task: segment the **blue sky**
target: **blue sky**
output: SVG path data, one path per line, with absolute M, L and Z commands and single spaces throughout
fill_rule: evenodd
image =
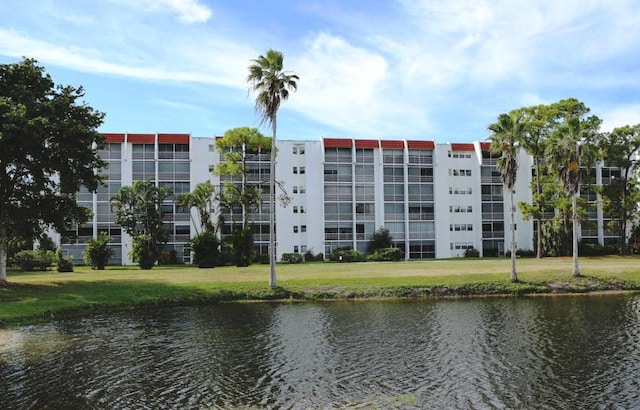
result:
M 312 0 L 297 2 L 278 0 L 3 0 L 0 4 L 0 63 L 14 63 L 24 56 L 36 58 L 58 83 L 85 86 L 87 103 L 107 114 L 101 132 L 180 132 L 203 138 L 218 135 L 237 126 L 260 126 L 245 79 L 249 62 L 272 47 L 285 53 L 285 68 L 300 75 L 298 91 L 282 104 L 278 119 L 278 138 L 316 140 L 324 136 L 391 139 L 425 139 L 447 142 L 484 140 L 488 134 L 486 127 L 501 113 L 526 105 L 554 102 L 571 96 L 581 100 L 603 119 L 603 130 L 640 123 L 640 2 L 633 0 L 446 0 Z

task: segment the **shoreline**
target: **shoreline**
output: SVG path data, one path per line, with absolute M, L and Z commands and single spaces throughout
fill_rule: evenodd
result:
M 622 281 L 585 276 L 567 280 L 543 282 L 471 282 L 460 285 L 425 285 L 353 287 L 341 285 L 285 286 L 273 289 L 267 288 L 252 288 L 240 289 L 230 285 L 209 290 L 199 289 L 184 289 L 180 292 L 172 294 L 157 292 L 147 295 L 144 290 L 124 297 L 87 302 L 79 298 L 70 304 L 58 307 L 45 305 L 0 316 L 0 330 L 63 319 L 85 317 L 112 312 L 159 307 L 179 307 L 198 306 L 221 303 L 295 303 L 367 301 L 417 300 L 431 300 L 500 297 L 550 297 L 584 295 L 602 295 L 640 292 L 640 283 L 633 281 Z M 29 299 L 29 293 L 50 292 L 53 287 L 63 291 L 74 285 L 61 282 L 44 284 L 8 282 L 0 285 L 0 290 L 15 290 L 16 296 L 0 299 L 3 303 L 14 302 L 19 303 Z M 110 290 L 108 282 L 96 282 L 89 285 L 92 291 Z

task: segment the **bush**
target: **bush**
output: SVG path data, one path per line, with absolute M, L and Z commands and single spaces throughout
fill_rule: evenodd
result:
M 310 249 L 304 254 L 304 260 L 307 262 L 320 261 L 324 261 L 324 255 L 323 253 L 319 253 L 315 255 L 313 253 Z
M 478 258 L 480 255 L 480 253 L 478 249 L 473 248 L 469 248 L 465 250 L 464 255 L 465 258 Z
M 159 250 L 157 247 L 156 243 L 152 237 L 147 235 L 139 235 L 133 238 L 132 245 L 131 255 L 134 261 L 138 263 L 141 269 L 147 270 L 152 268 L 155 264 L 158 258 Z
M 86 264 L 93 268 L 91 269 L 104 270 L 114 252 L 109 247 L 110 237 L 106 235 L 106 233 L 102 231 L 98 233 L 97 239 L 91 239 L 88 241 L 83 253 L 83 259 Z
M 366 260 L 365 256 L 357 250 L 350 248 L 338 248 L 331 252 L 329 258 L 331 261 L 340 262 L 360 262 Z
M 165 250 L 161 250 L 159 253 L 158 258 L 158 264 L 161 265 L 175 265 L 181 263 L 178 259 L 178 255 L 177 250 L 173 249 L 169 251 Z
M 536 256 L 536 252 L 534 250 L 526 249 L 517 249 L 516 252 L 516 256 L 519 257 L 534 257 Z M 505 257 L 510 258 L 511 256 L 511 252 L 512 251 L 508 250 L 505 253 Z
M 294 264 L 301 263 L 304 261 L 303 256 L 297 253 L 284 253 L 281 258 L 281 262 L 283 263 Z
M 404 256 L 404 252 L 400 248 L 394 247 L 387 248 L 381 248 L 376 250 L 368 256 L 368 259 L 374 261 L 398 261 L 402 260 Z
M 368 252 L 373 253 L 379 249 L 384 249 L 391 248 L 393 239 L 389 232 L 389 230 L 383 227 L 381 227 L 374 232 L 370 240 L 367 248 Z
M 601 256 L 618 254 L 620 250 L 618 245 L 601 245 L 596 243 L 581 241 L 579 244 L 579 255 L 588 256 Z
M 43 271 L 48 269 L 53 265 L 54 255 L 52 251 L 43 251 L 24 250 L 15 254 L 13 259 L 15 264 L 23 271 L 33 271 L 37 268 Z
M 243 228 L 238 227 L 233 230 L 232 236 L 233 244 L 233 258 L 234 264 L 238 267 L 248 267 L 251 263 L 254 250 L 254 245 L 253 234 L 250 227 Z
M 61 248 L 57 248 L 56 253 L 56 263 L 58 272 L 73 272 L 74 268 L 73 262 L 71 258 L 67 256 L 63 255 Z
M 191 246 L 193 253 L 194 251 L 193 263 L 200 268 L 211 268 L 220 264 L 220 256 L 219 241 L 214 232 L 204 232 L 195 236 L 191 241 Z

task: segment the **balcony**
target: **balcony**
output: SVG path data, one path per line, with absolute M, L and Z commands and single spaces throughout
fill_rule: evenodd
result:
M 408 178 L 408 182 L 428 183 L 433 183 L 433 176 L 421 175 L 409 175 Z
M 434 213 L 417 213 L 415 214 L 409 213 L 408 219 L 411 220 L 434 220 Z
M 502 194 L 498 195 L 491 195 L 483 194 L 481 198 L 482 201 L 487 202 L 502 202 L 504 199 Z
M 481 176 L 481 183 L 486 184 L 502 184 L 502 181 L 500 176 Z
M 483 231 L 482 234 L 482 238 L 485 239 L 503 239 L 506 232 L 502 231 Z
M 483 212 L 482 215 L 482 219 L 485 220 L 500 220 L 500 221 L 504 220 L 504 213 L 497 212 L 491 213 L 487 213 Z

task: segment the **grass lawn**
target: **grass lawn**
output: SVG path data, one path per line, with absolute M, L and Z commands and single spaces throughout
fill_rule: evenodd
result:
M 163 305 L 209 303 L 226 300 L 319 299 L 372 297 L 422 297 L 456 295 L 510 294 L 575 292 L 602 290 L 640 290 L 640 257 L 584 257 L 580 259 L 582 278 L 573 278 L 571 274 L 572 258 L 519 259 L 517 265 L 520 282 L 515 284 L 509 282 L 510 263 L 508 259 L 459 259 L 382 263 L 371 262 L 346 264 L 328 263 L 315 263 L 277 266 L 279 288 L 273 291 L 268 287 L 269 265 L 253 265 L 247 268 L 225 267 L 210 269 L 199 269 L 189 266 L 156 267 L 145 272 L 136 267 L 109 267 L 103 271 L 94 271 L 85 267 L 76 267 L 74 273 L 40 272 L 9 272 L 9 286 L 0 287 L 0 324 L 5 326 L 45 320 L 59 316 L 83 315 L 98 311 L 137 305 Z

